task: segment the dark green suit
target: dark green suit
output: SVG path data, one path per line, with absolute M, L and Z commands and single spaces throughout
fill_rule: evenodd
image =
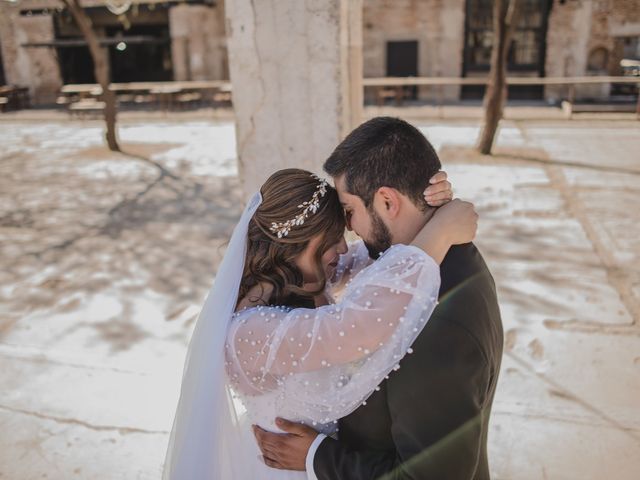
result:
M 319 480 L 370 480 L 378 478 L 423 480 L 465 479 L 484 480 L 490 477 L 487 456 L 487 435 L 489 418 L 497 382 L 503 347 L 503 332 L 494 281 L 481 255 L 473 244 L 452 247 L 441 265 L 440 302 L 429 321 L 413 345 L 413 353 L 405 356 L 401 362 L 401 368 L 380 385 L 381 389 L 368 399 L 367 403 L 339 422 L 339 440 L 328 438 L 321 443 L 314 457 L 314 470 Z

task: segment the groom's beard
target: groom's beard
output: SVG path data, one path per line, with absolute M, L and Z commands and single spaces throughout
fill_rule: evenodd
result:
M 391 235 L 389 229 L 375 211 L 372 207 L 369 211 L 371 219 L 372 229 L 370 239 L 363 239 L 364 243 L 368 251 L 370 258 L 376 259 L 391 246 Z

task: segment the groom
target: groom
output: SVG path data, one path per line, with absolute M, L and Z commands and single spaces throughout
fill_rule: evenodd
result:
M 441 286 L 439 304 L 425 327 L 412 346 L 413 352 L 402 359 L 399 370 L 391 373 L 363 405 L 339 422 L 338 440 L 326 437 L 305 426 L 278 419 L 278 426 L 289 434 L 272 434 L 256 427 L 254 431 L 266 463 L 275 468 L 307 471 L 308 479 L 329 480 L 368 480 L 383 477 L 392 479 L 488 479 L 487 438 L 489 419 L 500 367 L 503 345 L 503 334 L 494 281 L 477 248 L 472 243 L 452 247 L 441 265 Z M 325 163 L 324 168 L 333 178 L 346 214 L 348 227 L 364 240 L 371 256 L 375 258 L 392 244 L 409 244 L 435 211 L 424 200 L 425 181 L 440 170 L 441 164 L 432 146 L 416 128 L 399 119 L 379 116 L 360 125 L 339 145 Z

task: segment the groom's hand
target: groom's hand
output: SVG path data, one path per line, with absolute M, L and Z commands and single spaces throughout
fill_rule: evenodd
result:
M 265 464 L 270 467 L 280 469 L 304 471 L 307 453 L 311 445 L 319 433 L 311 428 L 304 425 L 278 418 L 276 421 L 277 426 L 287 433 L 282 434 L 269 432 L 256 425 L 253 426 L 253 431 L 264 458 Z

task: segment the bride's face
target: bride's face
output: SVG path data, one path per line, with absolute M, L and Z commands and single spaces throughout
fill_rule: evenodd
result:
M 318 281 L 315 265 L 314 258 L 322 240 L 322 233 L 311 239 L 307 247 L 296 259 L 296 264 L 302 273 L 304 282 L 308 284 L 314 283 Z M 339 241 L 329 247 L 323 254 L 321 260 L 322 266 L 324 270 L 325 276 L 328 279 L 332 277 L 338 264 L 339 256 L 347 252 L 347 245 L 343 236 Z

